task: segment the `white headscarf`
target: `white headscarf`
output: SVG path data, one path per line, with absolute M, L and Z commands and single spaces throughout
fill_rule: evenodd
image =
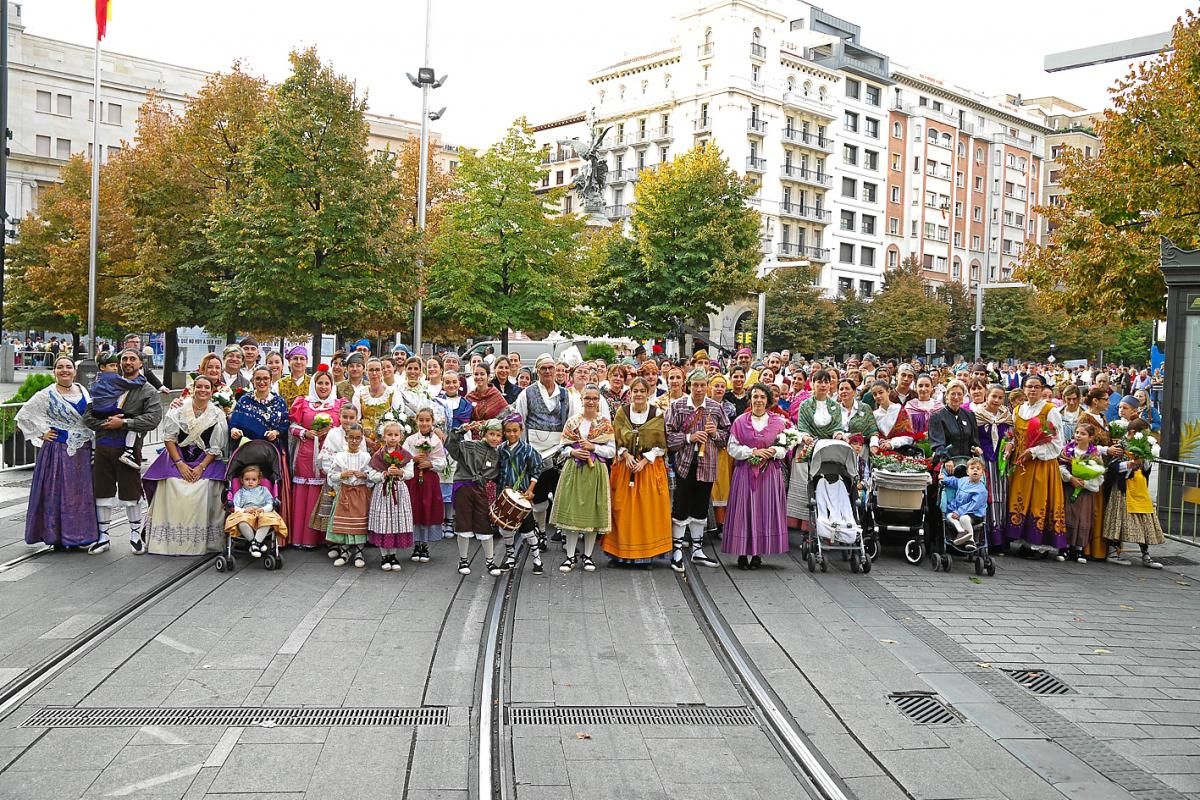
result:
M 332 374 L 326 371 L 318 370 L 309 378 L 309 387 L 306 396 L 306 400 L 314 411 L 328 411 L 334 408 L 338 399 L 336 385 L 331 386 L 329 398 L 325 400 L 321 400 L 316 393 L 316 378 L 323 373 L 329 376 L 332 383 Z

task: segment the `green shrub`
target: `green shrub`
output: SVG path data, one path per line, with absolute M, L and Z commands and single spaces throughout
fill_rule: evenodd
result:
M 9 404 L 24 403 L 40 390 L 55 383 L 55 379 L 53 375 L 46 373 L 33 373 L 26 377 L 16 393 L 5 402 Z M 0 440 L 4 440 L 10 437 L 16 429 L 14 420 L 17 408 L 5 407 L 0 412 Z
M 592 342 L 587 345 L 584 358 L 589 361 L 599 359 L 603 360 L 607 364 L 613 364 L 617 357 L 615 348 L 609 344 L 604 342 Z

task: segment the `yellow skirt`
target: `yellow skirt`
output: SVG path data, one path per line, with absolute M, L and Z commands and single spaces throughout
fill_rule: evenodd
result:
M 604 552 L 621 560 L 646 559 L 669 552 L 672 547 L 672 529 L 667 470 L 664 458 L 659 458 L 635 475 L 631 486 L 631 472 L 621 459 L 612 468 L 610 480 L 611 492 L 612 529 L 601 541 Z
M 723 448 L 719 451 L 716 479 L 713 485 L 711 496 L 712 505 L 716 508 L 724 508 L 727 504 L 730 490 L 732 470 L 734 462 L 727 450 Z
M 287 525 L 279 514 L 271 510 L 253 509 L 239 511 L 233 511 L 226 518 L 224 528 L 226 532 L 232 536 L 239 536 L 238 525 L 243 522 L 248 524 L 253 529 L 265 526 L 270 526 L 275 528 L 278 536 L 282 539 L 286 539 L 288 535 Z

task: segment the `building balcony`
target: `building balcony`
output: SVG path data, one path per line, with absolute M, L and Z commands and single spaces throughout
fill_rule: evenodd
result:
M 630 179 L 628 174 L 632 170 L 622 169 L 612 169 L 607 172 L 605 180 L 606 184 L 610 185 L 624 183 Z
M 827 120 L 834 120 L 836 116 L 832 104 L 820 100 L 814 97 L 808 97 L 799 92 L 784 92 L 783 99 L 783 107 L 811 113 Z
M 805 49 L 805 59 L 831 70 L 843 70 L 867 79 L 889 85 L 894 83 L 890 75 L 889 60 L 887 56 L 847 40 L 843 39 L 832 43 Z
M 618 205 L 611 205 L 606 207 L 606 216 L 611 220 L 625 219 L 630 217 L 632 213 L 632 204 L 620 204 Z
M 695 121 L 695 133 L 700 134 L 704 134 L 711 133 L 712 127 L 712 117 L 705 117 Z
M 749 134 L 762 136 L 766 135 L 767 123 L 763 118 L 757 117 L 750 117 L 747 122 L 747 130 Z
M 762 202 L 762 198 L 758 196 L 750 196 L 752 197 L 747 197 L 745 201 L 747 206 L 755 208 L 761 208 Z
M 702 59 L 710 58 L 713 56 L 714 48 L 714 43 L 710 42 L 702 44 L 698 47 L 698 57 Z
M 823 188 L 828 188 L 832 186 L 832 174 L 784 164 L 781 168 L 781 179 L 789 180 Z
M 992 135 L 993 143 L 1002 144 L 1006 144 L 1024 149 L 1033 152 L 1034 146 L 1032 141 L 1023 139 L 1002 133 L 997 133 Z
M 766 56 L 766 47 L 757 43 L 751 42 L 750 47 L 750 53 L 752 58 L 761 60 L 765 60 Z
M 786 242 L 780 242 L 777 249 L 777 254 L 780 258 L 795 259 L 804 259 L 816 263 L 828 263 L 830 256 L 830 249 L 810 246 L 798 243 Z
M 752 156 L 746 158 L 746 171 L 751 172 L 764 173 L 766 168 L 766 159 Z
M 831 153 L 834 147 L 832 139 L 826 137 L 822 137 L 810 132 L 805 132 L 800 129 L 792 128 L 785 128 L 783 132 L 783 138 L 785 142 L 809 147 L 820 150 L 824 152 Z
M 795 203 L 781 203 L 778 215 L 799 220 L 811 221 L 823 224 L 829 223 L 831 219 L 831 212 L 819 206 L 805 206 Z
M 668 126 L 654 129 L 649 131 L 650 139 L 656 142 L 668 141 L 673 138 L 673 128 Z

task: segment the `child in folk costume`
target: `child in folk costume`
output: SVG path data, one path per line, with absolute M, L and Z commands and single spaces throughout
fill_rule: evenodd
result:
M 413 513 L 409 490 L 405 483 L 413 474 L 413 465 L 410 455 L 402 448 L 403 430 L 399 422 L 383 422 L 378 436 L 383 445 L 372 456 L 366 469 L 367 479 L 375 485 L 371 495 L 368 523 L 368 541 L 381 550 L 381 570 L 399 572 L 401 568 L 396 550 L 413 546 Z
M 1121 544 L 1125 542 L 1137 543 L 1140 548 L 1142 565 L 1151 569 L 1162 569 L 1163 565 L 1150 556 L 1149 546 L 1162 544 L 1165 539 L 1148 487 L 1148 480 L 1153 464 L 1153 458 L 1140 458 L 1130 450 L 1130 442 L 1141 440 L 1147 442 L 1144 450 L 1156 452 L 1157 445 L 1152 445 L 1150 425 L 1144 419 L 1136 418 L 1129 421 L 1124 441 L 1124 454 L 1111 462 L 1108 471 L 1111 487 L 1103 521 L 1103 532 L 1109 548 L 1107 559 L 1109 563 L 1126 566 L 1132 562 L 1121 555 Z M 1126 405 L 1133 397 L 1124 397 L 1120 405 Z
M 434 426 L 434 414 L 431 408 L 421 408 L 416 415 L 417 431 L 404 440 L 403 449 L 413 460 L 413 473 L 408 478 L 408 494 L 411 499 L 414 547 L 412 561 L 426 564 L 430 559 L 428 544 L 443 538 L 443 499 L 439 472 L 445 467 L 447 461 L 446 452 L 442 439 Z
M 523 439 L 524 430 L 523 419 L 518 415 L 512 414 L 503 421 L 504 442 L 499 449 L 500 466 L 497 490 L 512 489 L 531 502 L 542 468 L 542 459 L 535 449 Z M 544 574 L 537 532 L 532 513 L 526 516 L 517 530 L 500 528 L 500 532 L 505 541 L 506 553 L 502 569 L 509 570 L 515 567 L 515 536 L 519 532 L 530 548 L 533 562 L 532 571 L 534 575 Z
M 474 407 L 463 394 L 459 374 L 453 370 L 447 370 L 442 376 L 442 393 L 438 396 L 446 409 L 447 419 L 446 430 L 437 429 L 444 445 L 449 433 L 462 427 L 473 420 Z M 454 512 L 452 500 L 453 491 L 454 461 L 447 457 L 445 466 L 440 470 L 440 475 L 443 510 L 442 536 L 446 539 L 455 539 L 453 523 Z
M 1066 508 L 1065 512 L 1068 542 L 1068 550 L 1057 557 L 1060 562 L 1071 558 L 1080 563 L 1088 563 L 1084 554 L 1091 540 L 1094 521 L 1099 513 L 1103 500 L 1101 492 L 1105 474 L 1101 449 L 1096 445 L 1097 429 L 1089 422 L 1077 422 L 1074 432 L 1073 441 L 1068 444 L 1059 458 L 1059 468 L 1066 496 Z M 1076 477 L 1073 473 L 1073 462 L 1077 460 L 1095 462 L 1099 467 L 1098 474 L 1090 478 Z
M 731 423 L 723 407 L 707 396 L 708 378 L 706 371 L 698 368 L 688 376 L 689 393 L 671 403 L 666 414 L 666 428 L 668 447 L 673 456 L 675 473 L 677 477 L 672 504 L 673 544 L 671 559 L 671 568 L 680 573 L 684 570 L 682 549 L 685 535 L 690 534 L 692 548 L 691 563 L 717 568 L 720 563 L 704 554 L 703 541 L 712 487 L 716 477 L 719 451 L 726 447 Z
M 337 452 L 329 459 L 328 480 L 337 492 L 329 522 L 327 540 L 340 547 L 333 566 L 341 567 L 352 560 L 356 568 L 366 567 L 363 546 L 367 541 L 369 512 L 371 493 L 367 470 L 371 457 L 366 447 L 364 428 L 359 424 L 353 423 L 344 427 L 346 450 Z
M 485 569 L 491 576 L 499 576 L 501 571 L 494 561 L 493 526 L 490 517 L 489 487 L 493 487 L 499 473 L 499 457 L 498 448 L 502 439 L 502 426 L 499 420 L 492 419 L 485 422 L 474 422 L 452 432 L 447 442 L 449 453 L 456 463 L 454 496 L 455 526 L 460 557 L 458 573 L 468 576 L 471 572 L 468 557 L 469 544 L 472 537 L 479 540 L 486 559 Z M 470 433 L 478 433 L 481 440 L 469 440 L 464 437 Z
M 261 485 L 262 473 L 259 467 L 251 465 L 245 468 L 240 477 L 241 486 L 233 498 L 234 511 L 225 520 L 225 531 L 231 535 L 239 532 L 249 544 L 249 553 L 256 558 L 260 558 L 265 549 L 265 541 L 273 527 L 281 538 L 286 538 L 288 530 L 283 520 L 274 509 L 274 498 L 266 487 Z
M 337 490 L 335 485 L 328 479 L 331 459 L 338 453 L 346 450 L 345 430 L 348 425 L 356 424 L 359 416 L 357 407 L 343 400 L 338 413 L 338 424 L 327 433 L 317 458 L 317 475 L 325 480 L 320 497 L 313 510 L 308 524 L 313 529 L 320 532 L 321 538 L 327 541 L 326 536 Z M 339 556 L 341 548 L 333 542 L 329 542 L 328 558 L 335 559 Z
M 589 383 L 582 391 L 583 412 L 569 419 L 562 433 L 562 449 L 572 457 L 563 467 L 556 492 L 551 521 L 564 533 L 566 558 L 558 570 L 564 573 L 572 571 L 576 563 L 576 551 L 581 532 L 584 538 L 583 570 L 595 571 L 592 553 L 598 536 L 611 530 L 611 497 L 609 487 L 608 464 L 615 455 L 614 431 L 611 421 L 601 416 L 599 387 Z

